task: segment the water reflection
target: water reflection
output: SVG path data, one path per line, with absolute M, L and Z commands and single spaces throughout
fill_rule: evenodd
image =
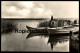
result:
M 48 37 L 48 41 L 46 42 L 47 46 L 49 44 L 51 48 L 52 52 L 53 51 L 55 50 L 53 48 L 59 43 L 64 43 L 68 41 L 69 41 L 69 36 L 59 36 L 51 34 L 43 33 L 29 33 L 26 38 L 27 39 L 37 36 L 42 37 L 40 38 L 44 37 Z M 61 49 L 61 48 L 60 47 L 60 49 Z
M 52 51 L 54 46 L 55 47 L 58 42 L 61 43 L 67 42 L 69 39 L 69 37 L 65 36 L 58 36 L 52 35 L 54 36 L 50 35 L 48 41 L 49 44 L 50 42 L 51 48 Z
M 48 37 L 50 36 L 46 33 L 29 33 L 26 38 L 27 39 L 32 37 L 39 36 L 42 38 L 44 35 L 44 37 Z

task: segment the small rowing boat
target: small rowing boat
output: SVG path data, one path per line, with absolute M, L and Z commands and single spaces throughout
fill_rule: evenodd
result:
M 46 28 L 40 27 L 42 28 L 34 28 L 27 26 L 26 27 L 30 32 L 31 33 L 47 33 L 47 32 Z

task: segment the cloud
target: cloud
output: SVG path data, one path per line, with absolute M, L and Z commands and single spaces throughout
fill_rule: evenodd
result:
M 1 11 L 2 15 L 2 18 L 31 18 L 29 17 L 33 18 L 37 18 L 40 17 L 38 18 L 43 17 L 48 17 L 48 13 L 50 13 L 49 15 L 50 17 L 51 12 L 49 9 L 45 8 L 44 9 L 44 4 L 34 2 L 28 1 L 24 2 L 23 0 L 22 2 L 20 1 L 16 2 L 18 1 L 14 2 L 8 2 L 4 1 L 0 3 L 2 3 L 2 13 Z
M 1 18 L 50 18 L 51 14 L 52 15 L 56 18 L 79 18 L 79 2 L 71 1 L 73 2 L 68 1 L 64 2 L 66 1 L 52 1 L 54 2 L 50 1 L 48 2 L 46 1 L 2 1 L 1 4 Z

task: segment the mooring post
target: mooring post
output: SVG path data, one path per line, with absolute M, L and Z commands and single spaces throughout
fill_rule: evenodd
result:
M 72 30 L 71 32 L 70 30 L 70 36 L 74 35 L 73 34 Z

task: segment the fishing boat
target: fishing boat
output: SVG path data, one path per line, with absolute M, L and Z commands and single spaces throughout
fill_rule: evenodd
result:
M 79 24 L 76 24 L 67 26 L 61 25 L 64 27 L 58 27 L 55 25 L 59 24 L 58 21 L 57 22 L 54 18 L 53 20 L 53 16 L 51 16 L 51 19 L 49 25 L 51 26 L 47 27 L 45 27 L 41 28 L 43 27 L 37 28 L 35 28 L 27 26 L 26 27 L 30 32 L 31 33 L 44 33 L 53 34 L 57 34 L 59 35 L 62 34 L 60 35 L 65 34 L 63 35 L 71 34 L 79 32 Z M 69 21 L 69 20 L 68 19 L 68 21 Z M 63 21 L 63 23 L 64 23 L 64 22 Z
M 74 33 L 73 34 L 79 33 L 79 25 L 76 26 L 78 27 L 75 27 L 76 25 L 72 26 L 68 26 L 64 27 L 66 26 L 62 27 L 50 28 L 48 28 L 48 33 L 51 34 L 60 34 L 58 35 L 62 34 L 60 35 L 64 34 L 65 35 Z
M 48 28 L 50 27 L 44 28 L 34 28 L 27 26 L 26 25 L 27 29 L 31 32 L 29 33 L 43 33 L 54 34 L 63 35 L 61 34 L 66 35 L 74 33 L 73 34 L 80 32 L 79 31 L 79 26 L 75 27 L 75 25 L 73 26 L 67 26 L 54 28 Z
M 35 28 L 27 26 L 26 27 L 30 32 L 31 33 L 47 33 L 47 32 L 46 28 L 42 27 L 38 28 Z

